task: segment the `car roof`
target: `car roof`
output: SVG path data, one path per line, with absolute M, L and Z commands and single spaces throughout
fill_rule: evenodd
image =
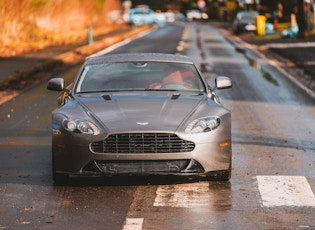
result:
M 113 62 L 172 62 L 189 64 L 193 64 L 193 63 L 192 59 L 186 56 L 170 54 L 158 53 L 122 53 L 120 54 L 112 54 L 101 56 L 92 57 L 87 59 L 85 63 L 85 65 L 104 63 Z
M 129 10 L 130 12 L 133 11 L 140 11 L 144 12 L 149 11 L 153 11 L 153 10 L 149 8 L 144 8 L 141 7 L 137 8 L 133 8 Z
M 236 13 L 240 14 L 251 15 L 256 15 L 260 14 L 256 11 L 240 11 Z

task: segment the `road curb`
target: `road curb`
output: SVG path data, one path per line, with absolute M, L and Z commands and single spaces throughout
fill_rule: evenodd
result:
M 0 97 L 1 95 L 0 104 L 8 101 L 17 96 L 19 92 L 26 90 L 35 85 L 43 81 L 48 79 L 51 75 L 49 73 L 55 69 L 68 66 L 72 66 L 84 61 L 87 57 L 94 53 L 98 51 L 106 48 L 112 45 L 135 36 L 145 31 L 152 29 L 152 26 L 145 26 L 141 27 L 137 27 L 123 33 L 116 35 L 109 36 L 99 41 L 96 41 L 91 44 L 86 45 L 82 46 L 70 51 L 60 54 L 42 63 L 37 64 L 28 68 L 22 70 L 0 81 Z
M 23 90 L 30 87 L 44 79 L 42 75 L 44 75 L 57 67 L 62 67 L 68 65 L 74 65 L 85 60 L 85 58 L 94 53 L 100 50 L 127 39 L 152 28 L 151 26 L 145 26 L 136 28 L 130 30 L 125 33 L 117 35 L 109 36 L 99 41 L 93 43 L 89 45 L 85 45 L 77 48 L 73 50 L 60 54 L 44 62 L 30 67 L 22 70 L 0 81 L 0 91 L 4 91 Z
M 281 57 L 268 49 L 262 52 L 260 48 L 255 45 L 248 43 L 240 38 L 231 37 L 227 35 L 225 35 L 226 40 L 230 42 L 235 48 L 241 52 L 245 53 L 249 52 L 246 50 L 250 50 L 253 52 L 262 59 L 269 63 L 271 65 L 275 67 L 275 68 L 289 79 L 308 94 L 314 99 L 315 99 L 315 92 L 302 82 L 299 76 L 294 76 L 298 74 L 294 73 L 290 73 L 285 67 L 287 66 L 289 67 L 296 66 L 293 62 L 288 59 Z M 297 67 L 295 68 L 298 69 Z

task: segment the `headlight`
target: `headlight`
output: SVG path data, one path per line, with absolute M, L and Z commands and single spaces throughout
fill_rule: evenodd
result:
M 100 132 L 96 125 L 89 121 L 80 119 L 66 119 L 63 121 L 63 125 L 66 130 L 77 133 L 87 134 L 94 135 L 98 135 Z
M 220 125 L 221 121 L 222 120 L 218 117 L 210 116 L 208 117 L 200 118 L 193 121 L 189 124 L 185 130 L 186 133 L 198 133 L 207 132 L 211 131 L 215 129 Z

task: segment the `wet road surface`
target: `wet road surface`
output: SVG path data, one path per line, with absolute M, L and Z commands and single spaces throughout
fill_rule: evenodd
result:
M 179 53 L 190 56 L 200 65 L 208 79 L 213 80 L 215 76 L 222 75 L 230 77 L 233 82 L 233 89 L 218 91 L 222 103 L 232 111 L 233 170 L 230 182 L 208 182 L 200 178 L 157 177 L 109 178 L 105 179 L 75 180 L 68 186 L 53 186 L 51 178 L 51 161 L 50 112 L 56 105 L 56 93 L 46 91 L 45 84 L 33 88 L 11 101 L 1 105 L 0 116 L 0 210 L 0 229 L 205 229 L 315 229 L 315 197 L 315 145 L 314 141 L 315 129 L 315 99 L 297 86 L 280 71 L 253 51 L 247 50 L 240 52 L 230 41 L 230 35 L 207 24 L 190 23 L 185 25 L 177 24 L 164 27 L 113 51 L 117 53 L 126 52 L 158 52 Z M 63 74 L 69 83 L 77 69 L 75 68 Z

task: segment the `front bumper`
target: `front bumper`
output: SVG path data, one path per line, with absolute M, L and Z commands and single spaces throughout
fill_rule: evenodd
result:
M 219 142 L 201 143 L 196 143 L 195 148 L 191 152 L 149 153 L 125 153 L 121 154 L 113 153 L 93 153 L 87 144 L 53 144 L 53 152 L 54 170 L 58 173 L 74 174 L 78 175 L 83 174 L 98 174 L 102 175 L 115 174 L 206 174 L 213 171 L 229 170 L 231 167 L 231 140 L 227 139 Z

